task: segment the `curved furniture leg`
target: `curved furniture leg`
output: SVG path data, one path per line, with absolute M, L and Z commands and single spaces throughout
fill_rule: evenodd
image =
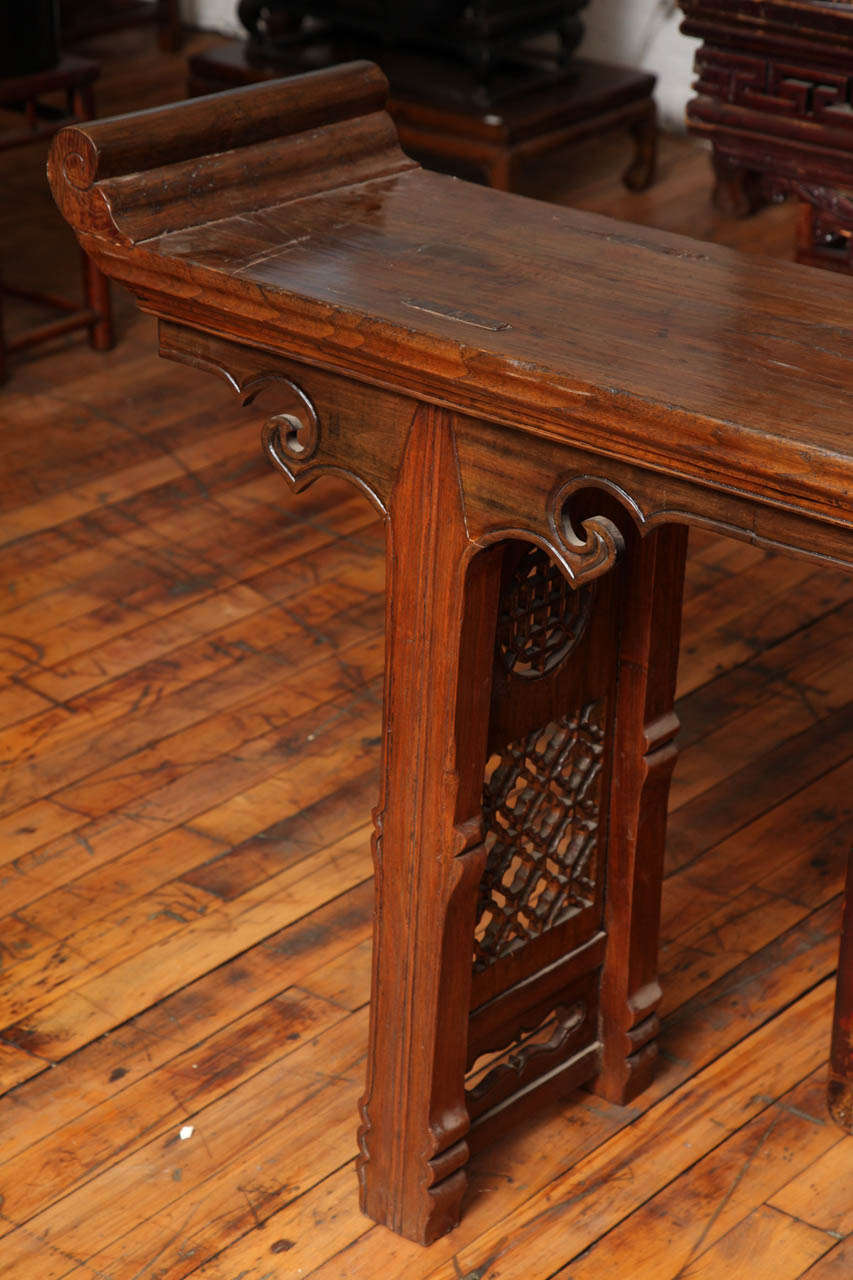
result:
M 623 183 L 630 191 L 639 192 L 646 190 L 654 180 L 656 174 L 658 146 L 657 112 L 654 101 L 650 100 L 645 114 L 630 125 L 630 132 L 634 141 L 635 153 L 633 160 L 623 175 Z
M 725 216 L 742 218 L 756 212 L 765 202 L 761 189 L 761 177 L 760 173 L 747 169 L 729 157 L 718 153 L 715 148 L 713 159 L 715 182 L 712 199 L 715 208 Z

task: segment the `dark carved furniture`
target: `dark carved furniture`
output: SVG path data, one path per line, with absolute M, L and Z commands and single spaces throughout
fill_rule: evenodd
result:
M 631 190 L 644 190 L 654 179 L 657 150 L 657 119 L 653 95 L 654 75 L 575 58 L 569 72 L 539 59 L 519 59 L 495 70 L 486 84 L 460 62 L 404 49 L 381 50 L 382 66 L 391 83 L 388 109 L 395 122 L 402 147 L 418 158 L 469 176 L 482 176 L 490 186 L 509 192 L 516 185 L 518 167 L 525 162 L 616 129 L 628 130 L 634 141 L 634 155 L 622 179 Z M 191 56 L 188 91 L 193 97 L 348 61 L 359 47 L 312 40 L 276 55 L 259 52 L 243 42 L 231 42 Z
M 386 519 L 388 583 L 383 779 L 375 821 L 376 911 L 368 1077 L 360 1130 L 362 1207 L 379 1222 L 428 1243 L 458 1219 L 469 1152 L 518 1118 L 583 1082 L 615 1102 L 632 1098 L 654 1071 L 659 993 L 656 959 L 667 793 L 676 754 L 673 703 L 687 525 L 694 523 L 810 556 L 819 564 L 853 565 L 849 292 L 844 283 L 674 236 L 493 192 L 421 170 L 400 151 L 379 71 L 362 63 L 64 131 L 54 142 L 49 173 L 57 200 L 87 250 L 158 318 L 161 354 L 217 374 L 261 420 L 268 456 L 297 490 L 329 471 L 351 478 Z M 851 984 L 840 983 L 832 1106 L 841 1118 L 853 1089 L 843 1045 Z
M 180 0 L 60 0 L 61 25 L 63 41 L 67 44 L 123 28 L 151 23 L 157 23 L 159 47 L 166 52 L 174 52 L 180 47 L 181 39 Z
M 793 194 L 800 202 L 797 247 L 798 261 L 850 270 L 853 260 L 853 3 L 839 0 L 679 0 L 685 16 L 681 31 L 704 41 L 696 56 L 697 96 L 688 105 L 689 129 L 712 142 L 716 177 L 715 200 L 721 209 L 744 215 L 765 200 Z
M 319 19 L 333 34 L 351 34 L 377 44 L 398 45 L 412 41 L 423 49 L 463 59 L 485 77 L 504 56 L 513 54 L 522 42 L 546 32 L 559 32 L 564 59 L 568 57 L 582 38 L 583 28 L 579 14 L 589 0 L 420 0 L 415 4 L 402 0 L 241 0 L 238 9 L 241 19 L 255 39 L 284 46 L 300 38 L 306 20 Z
M 108 282 L 84 252 L 82 262 L 84 306 L 55 295 L 15 286 L 0 278 L 0 383 L 5 379 L 8 354 L 35 346 L 75 329 L 87 328 L 91 346 L 98 350 L 107 350 L 114 344 Z M 0 80 L 0 110 L 15 114 L 21 121 L 0 132 L 0 150 L 20 146 L 50 136 L 70 121 L 91 119 L 96 114 L 93 84 L 100 72 L 98 62 L 73 55 L 64 55 L 55 68 Z M 3 296 L 24 301 L 59 313 L 59 317 L 25 331 L 11 340 L 6 337 L 3 320 Z M 65 110 L 43 104 L 43 98 L 59 93 L 65 97 Z

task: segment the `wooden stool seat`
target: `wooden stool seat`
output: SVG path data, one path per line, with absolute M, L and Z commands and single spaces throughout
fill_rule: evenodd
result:
M 502 190 L 513 190 L 520 164 L 613 130 L 627 130 L 634 140 L 635 154 L 623 177 L 630 190 L 644 190 L 654 179 L 657 150 L 657 118 L 653 95 L 656 79 L 651 74 L 576 58 L 567 66 L 522 57 L 494 71 L 485 85 L 467 65 L 447 58 L 404 49 L 381 50 L 382 67 L 391 84 L 388 108 L 396 124 L 401 143 L 408 152 L 435 165 L 483 177 L 489 185 Z M 191 95 L 206 94 L 338 64 L 353 57 L 353 46 L 312 41 L 274 58 L 247 43 L 234 41 L 190 57 L 188 89 Z

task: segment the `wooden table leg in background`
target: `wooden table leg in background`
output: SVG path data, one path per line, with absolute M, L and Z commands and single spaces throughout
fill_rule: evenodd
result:
M 376 819 L 376 910 L 368 1085 L 362 1108 L 360 1177 L 364 1212 L 397 1231 L 426 1244 L 452 1227 L 459 1217 L 469 1150 L 542 1103 L 587 1081 L 611 1100 L 626 1101 L 649 1081 L 655 1056 L 658 924 L 668 786 L 675 758 L 673 702 L 686 530 L 672 525 L 641 539 L 627 527 L 625 558 L 601 580 L 575 592 L 553 584 L 563 579 L 542 552 L 507 542 L 478 551 L 467 529 L 451 419 L 442 410 L 421 406 L 414 419 L 389 508 L 387 651 L 383 791 Z M 548 646 L 522 675 L 515 668 L 520 653 L 529 658 L 539 635 Z M 566 599 L 564 642 L 556 601 Z
M 853 850 L 848 859 L 846 891 L 843 917 L 836 991 L 835 1011 L 832 1031 L 828 1091 L 828 1104 L 832 1118 L 842 1127 L 853 1133 Z
M 453 1227 L 465 1192 L 468 1154 L 582 1085 L 625 1103 L 651 1079 L 658 1025 L 657 949 L 668 786 L 676 756 L 673 705 L 687 522 L 850 567 L 853 553 L 845 503 L 853 474 L 842 354 L 850 344 L 850 303 L 832 280 L 774 263 L 772 298 L 760 261 L 586 218 L 421 171 L 401 152 L 384 106 L 387 84 L 375 68 L 357 63 L 296 81 L 280 80 L 144 114 L 129 132 L 126 120 L 95 123 L 59 134 L 49 168 L 59 204 L 98 263 L 123 280 L 160 319 L 160 353 L 221 375 L 256 412 L 264 388 L 275 404 L 263 432 L 269 456 L 298 490 L 329 470 L 366 490 L 387 520 L 388 605 L 382 785 L 375 837 L 376 904 L 370 1038 L 359 1156 L 362 1207 L 372 1218 L 424 1243 Z M 849 1099 L 850 921 L 844 941 L 833 1067 L 836 1117 Z M 794 314 L 798 343 L 821 347 L 821 415 L 813 415 L 813 387 L 787 362 Z M 620 267 L 604 294 L 588 289 L 605 234 Z M 662 296 L 678 300 L 666 329 L 649 328 Z M 760 343 L 744 340 L 744 315 L 761 315 Z M 68 157 L 86 154 L 85 180 L 69 181 Z M 702 263 L 702 299 L 694 299 L 696 262 Z M 302 142 L 308 122 L 313 132 L 309 165 Z M 752 376 L 754 396 L 732 391 Z M 565 344 L 567 313 L 578 341 Z

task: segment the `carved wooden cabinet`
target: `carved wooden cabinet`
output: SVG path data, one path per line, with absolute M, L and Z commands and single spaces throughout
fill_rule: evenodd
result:
M 796 254 L 801 261 L 849 270 L 853 262 L 853 5 L 849 0 L 679 0 L 685 16 L 681 31 L 704 41 L 696 56 L 696 93 L 687 108 L 690 130 L 712 141 L 716 179 L 715 201 L 722 208 L 742 215 L 774 196 L 794 195 L 801 201 Z
M 161 354 L 216 374 L 258 420 L 270 460 L 297 490 L 329 472 L 350 478 L 382 514 L 387 528 L 387 634 L 382 783 L 375 821 L 376 902 L 368 1075 L 359 1140 L 362 1207 L 377 1220 L 424 1243 L 451 1229 L 460 1212 L 470 1150 L 582 1082 L 618 1103 L 632 1098 L 652 1077 L 658 1026 L 657 943 L 668 786 L 676 756 L 673 704 L 687 527 L 691 522 L 844 566 L 853 566 L 849 294 L 844 283 L 683 239 L 494 192 L 423 171 L 403 154 L 384 106 L 387 84 L 375 67 L 360 63 L 62 132 L 49 165 L 55 196 L 86 249 L 158 319 Z M 833 1104 L 840 1118 L 848 1099 L 846 998 L 841 984 Z

